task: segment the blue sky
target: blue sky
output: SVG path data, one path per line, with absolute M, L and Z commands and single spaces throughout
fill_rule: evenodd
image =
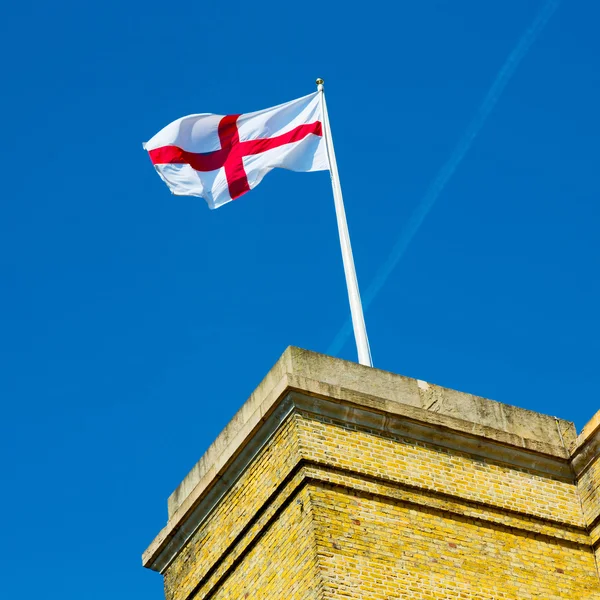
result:
M 475 116 L 505 61 L 546 3 L 541 0 L 370 2 L 367 8 L 334 1 L 303 6 L 278 2 L 176 5 L 155 2 L 43 3 L 36 0 L 4 6 L 0 29 L 3 64 L 0 230 L 0 374 L 3 537 L 0 552 L 5 597 L 74 599 L 163 599 L 161 576 L 140 568 L 140 554 L 166 521 L 166 498 L 289 344 L 327 353 L 348 316 L 348 307 L 328 174 L 272 172 L 256 190 L 214 212 L 201 199 L 172 197 L 156 175 L 140 144 L 173 119 L 194 112 L 238 113 L 259 110 L 312 92 L 317 75 L 324 79 L 359 281 L 365 291 L 402 237 L 407 223 Z M 517 67 L 479 133 L 365 313 L 375 366 L 572 420 L 580 429 L 600 406 L 596 378 L 600 341 L 599 229 L 600 39 L 597 34 L 600 5 L 587 1 L 561 3 Z M 356 360 L 351 339 L 339 350 L 340 357 Z

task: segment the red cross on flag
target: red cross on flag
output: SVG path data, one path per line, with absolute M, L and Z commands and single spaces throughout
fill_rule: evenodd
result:
M 217 208 L 256 187 L 267 173 L 276 167 L 301 172 L 329 170 L 326 145 L 323 136 L 322 104 L 318 92 L 301 98 L 269 109 L 238 115 L 195 114 L 181 118 L 169 124 L 143 145 L 158 173 L 175 195 L 203 196 L 211 209 Z

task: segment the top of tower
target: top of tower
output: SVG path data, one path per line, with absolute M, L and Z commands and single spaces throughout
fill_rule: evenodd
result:
M 462 445 L 483 456 L 504 453 L 508 461 L 519 464 L 525 451 L 527 457 L 524 468 L 532 463 L 543 471 L 568 470 L 569 449 L 576 441 L 575 425 L 568 421 L 434 385 L 429 383 L 289 346 L 257 388 L 170 497 L 168 503 L 169 522 L 143 555 L 144 565 L 159 569 L 164 549 L 178 537 L 184 538 L 186 529 L 199 518 L 198 511 L 207 514 L 234 482 L 287 416 L 295 410 L 306 411 L 332 419 L 395 435 L 403 435 L 451 446 L 453 437 L 460 436 Z

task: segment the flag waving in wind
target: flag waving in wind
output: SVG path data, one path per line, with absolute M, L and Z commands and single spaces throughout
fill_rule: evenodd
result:
M 236 115 L 194 114 L 181 118 L 167 125 L 144 145 L 158 173 L 175 195 L 203 196 L 211 209 L 217 208 L 253 189 L 271 169 L 280 168 L 301 172 L 329 170 L 326 145 L 323 136 L 323 120 L 320 93 L 316 92 L 302 98 L 271 108 L 251 113 Z
M 359 361 L 363 365 L 372 366 L 372 362 L 350 241 L 324 92 L 324 82 L 320 77 L 316 82 L 317 92 L 275 107 L 256 112 L 237 115 L 194 114 L 181 118 L 169 124 L 144 145 L 158 173 L 174 194 L 204 197 L 211 209 L 217 208 L 239 197 L 257 186 L 268 172 L 277 167 L 299 172 L 330 171 L 341 249 Z

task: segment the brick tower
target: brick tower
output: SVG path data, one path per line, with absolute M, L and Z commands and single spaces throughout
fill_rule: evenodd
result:
M 143 555 L 143 565 L 164 574 L 166 600 L 237 600 L 556 599 L 599 599 L 600 477 L 600 418 L 597 414 L 578 437 L 570 422 L 378 370 L 290 347 L 168 500 L 169 521 Z

